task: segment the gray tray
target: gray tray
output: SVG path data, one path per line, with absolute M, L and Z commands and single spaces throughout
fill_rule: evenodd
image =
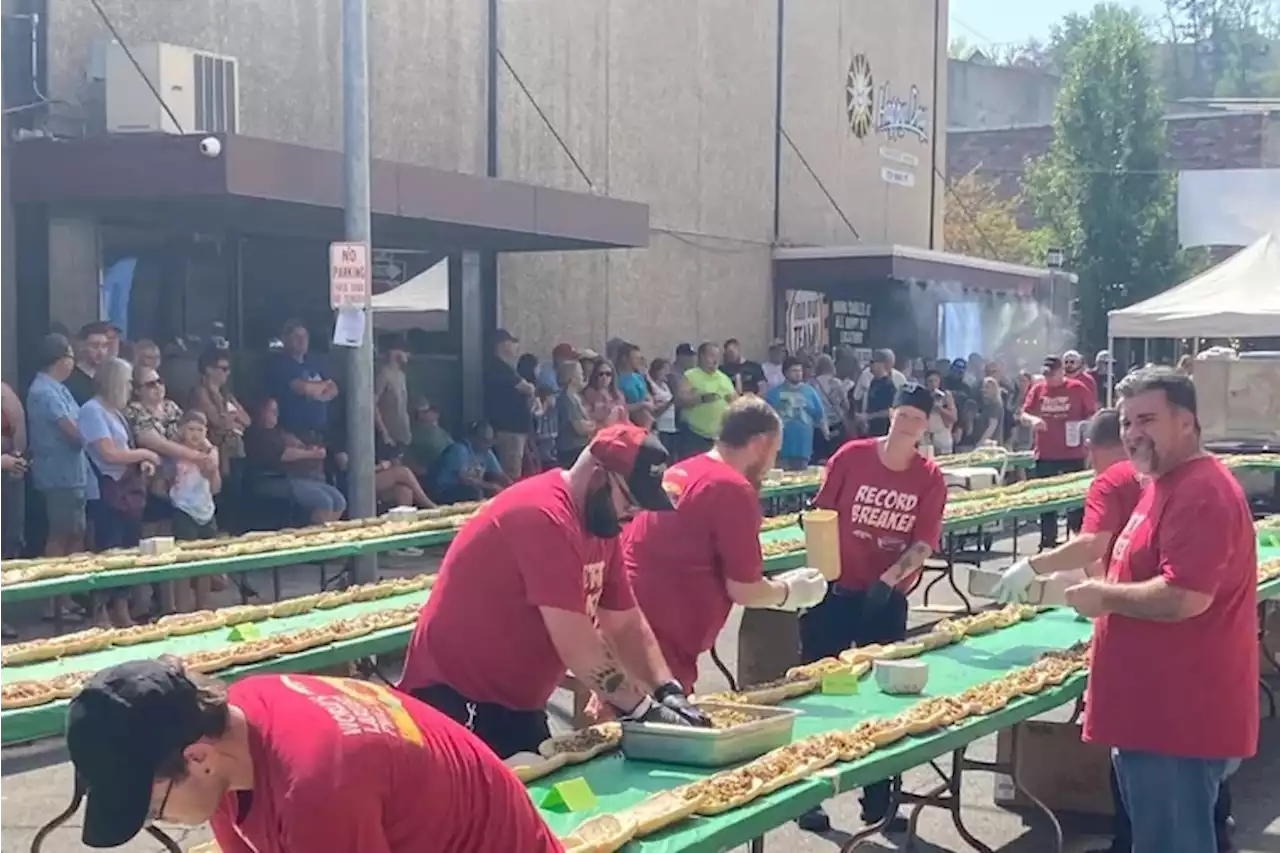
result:
M 652 723 L 622 722 L 621 748 L 625 758 L 704 767 L 720 767 L 751 759 L 791 742 L 795 718 L 800 711 L 781 708 L 706 701 L 696 703 L 698 707 L 708 710 L 714 709 L 737 710 L 747 712 L 761 719 L 730 729 L 708 729 Z

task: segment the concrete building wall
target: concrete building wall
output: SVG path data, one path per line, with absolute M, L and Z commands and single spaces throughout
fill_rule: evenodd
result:
M 161 3 L 102 0 L 102 6 L 128 45 L 163 42 L 235 56 L 240 72 L 240 132 L 246 135 L 338 150 L 341 146 L 341 0 L 177 0 Z M 370 5 L 372 147 L 376 157 L 473 173 L 484 170 L 484 96 L 486 9 L 485 0 L 377 0 Z M 91 78 L 95 43 L 105 43 L 111 36 L 91 4 L 74 0 L 48 0 L 48 94 L 51 99 L 68 103 L 55 111 L 66 128 L 80 124 L 92 131 L 103 124 L 103 86 Z
M 1033 69 L 1006 67 L 965 60 L 949 59 L 947 63 L 947 98 L 949 117 L 948 128 L 973 129 L 1046 123 L 1051 122 L 1061 79 L 1056 75 Z
M 499 0 L 500 46 L 512 70 L 498 64 L 500 177 L 569 189 L 594 191 L 651 205 L 651 247 L 637 251 L 504 256 L 500 265 L 499 319 L 538 353 L 562 339 L 598 345 L 614 335 L 634 339 L 652 352 L 669 351 L 676 342 L 739 336 L 752 354 L 760 354 L 772 329 L 771 253 L 774 234 L 775 67 L 777 52 L 777 0 Z M 945 83 L 933 78 L 945 68 L 947 0 L 787 0 L 782 123 L 800 151 L 782 145 L 780 237 L 785 244 L 901 243 L 927 247 L 941 226 L 940 183 L 933 179 L 945 156 Z M 241 134 L 333 149 L 341 146 L 340 0 L 168 0 L 163 4 L 102 0 L 116 27 L 130 44 L 162 41 L 231 55 L 239 59 Z M 484 172 L 487 0 L 379 0 L 371 4 L 372 141 L 375 157 L 475 173 Z M 58 128 L 101 132 L 104 86 L 91 75 L 96 47 L 110 36 L 91 6 L 78 0 L 48 0 L 48 95 L 58 102 Z M 888 96 L 899 117 L 912 108 L 923 137 L 871 130 L 858 139 L 850 129 L 845 95 L 853 55 L 864 53 L 875 76 L 873 110 Z M 801 160 L 803 156 L 859 234 L 856 239 Z M 540 108 L 586 174 L 585 180 L 538 113 Z M 52 297 L 54 317 L 78 299 Z M 897 183 L 885 182 L 883 169 L 894 169 Z
M 751 353 L 761 353 L 773 327 L 771 261 L 777 19 L 776 0 L 524 0 L 503 3 L 501 44 L 509 60 L 595 186 L 611 195 L 640 199 L 651 205 L 652 245 L 643 251 L 506 257 L 502 264 L 500 321 L 538 351 L 564 339 L 600 343 L 616 335 L 636 340 L 654 352 L 669 352 L 677 342 L 738 336 Z M 935 56 L 945 56 L 945 3 L 928 0 L 873 5 L 849 0 L 808 0 L 785 4 L 783 125 L 796 147 L 782 143 L 779 240 L 792 244 L 901 243 L 926 247 L 942 221 L 941 205 L 933 203 L 933 169 L 945 164 L 945 104 L 935 104 Z M 504 68 L 501 75 L 502 176 L 580 189 L 588 185 Z M 876 78 L 874 105 L 885 95 L 909 103 L 915 85 L 926 138 L 872 131 L 859 140 L 850 129 L 845 91 L 851 62 L 855 53 L 865 54 Z M 882 168 L 909 174 L 910 187 L 885 182 Z M 843 222 L 841 211 L 855 227 L 856 237 Z
M 541 352 L 563 338 L 599 346 L 615 335 L 638 341 L 653 353 L 671 351 L 677 342 L 740 336 L 753 350 L 763 345 L 769 332 L 776 37 L 776 0 L 504 0 L 500 11 L 502 51 L 596 189 L 609 195 L 640 200 L 651 205 L 651 244 L 648 250 L 504 256 L 501 267 L 500 321 Z M 501 176 L 579 190 L 589 187 L 508 70 L 500 67 Z
M 893 3 L 867 3 L 854 0 L 812 0 L 787 6 L 783 125 L 796 147 L 784 143 L 782 162 L 782 241 L 800 245 L 892 243 L 929 247 L 936 226 L 929 216 L 940 208 L 934 197 L 941 187 L 934 174 L 934 162 L 941 169 L 945 150 L 945 81 L 935 81 L 935 74 L 945 73 L 947 4 L 928 0 L 899 0 Z M 851 129 L 846 93 L 851 61 L 858 55 L 864 56 L 873 80 L 872 125 L 861 137 Z M 897 115 L 920 123 L 920 134 L 876 127 L 895 103 L 903 109 Z M 841 217 L 841 211 L 858 233 L 856 238 Z M 819 181 L 837 202 L 833 205 L 822 191 Z M 909 117 L 913 103 L 920 108 Z

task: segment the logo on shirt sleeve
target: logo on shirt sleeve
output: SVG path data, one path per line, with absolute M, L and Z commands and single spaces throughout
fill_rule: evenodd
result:
M 583 575 L 586 615 L 595 621 L 599 603 L 602 596 L 605 563 L 601 561 L 588 563 L 583 566 Z

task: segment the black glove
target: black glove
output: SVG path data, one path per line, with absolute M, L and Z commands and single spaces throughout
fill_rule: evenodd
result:
M 877 580 L 866 592 L 864 611 L 870 613 L 879 611 L 888 603 L 895 591 L 893 587 L 881 580 Z
M 713 724 L 711 720 L 703 711 L 691 704 L 685 694 L 682 686 L 677 681 L 669 681 L 656 688 L 653 694 L 655 700 L 661 705 L 677 713 L 690 725 L 697 727 L 711 728 Z
M 692 724 L 674 710 L 650 697 L 646 696 L 635 708 L 623 715 L 624 720 L 633 722 L 654 723 L 681 726 L 687 726 Z

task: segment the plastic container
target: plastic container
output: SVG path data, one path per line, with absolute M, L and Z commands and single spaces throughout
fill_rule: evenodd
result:
M 838 521 L 838 513 L 832 510 L 814 509 L 804 514 L 804 526 L 807 566 L 818 569 L 829 582 L 833 582 L 839 578 L 841 573 Z
M 925 661 L 909 659 L 902 660 L 877 660 L 874 665 L 875 678 L 882 692 L 897 695 L 913 695 L 922 692 L 928 680 L 928 665 Z
M 791 742 L 795 718 L 801 712 L 789 709 L 707 701 L 695 703 L 704 710 L 719 709 L 744 712 L 760 719 L 728 729 L 712 729 L 652 723 L 622 722 L 621 750 L 627 759 L 706 767 L 720 767 L 752 759 Z

